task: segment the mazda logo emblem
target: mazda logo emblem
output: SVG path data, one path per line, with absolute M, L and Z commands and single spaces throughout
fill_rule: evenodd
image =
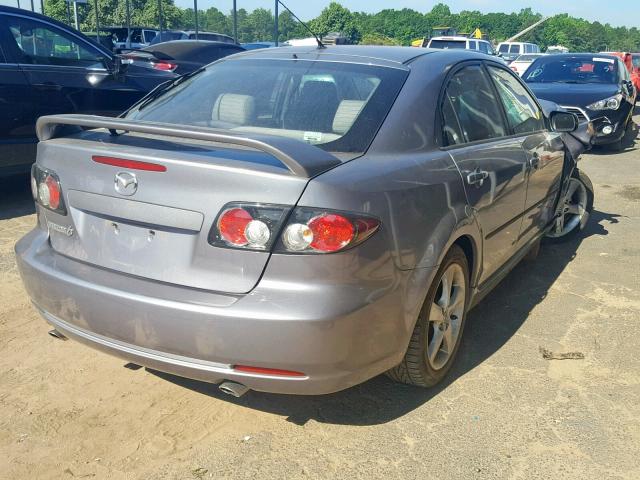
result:
M 115 179 L 114 183 L 116 192 L 122 195 L 130 196 L 136 193 L 138 185 L 137 179 L 135 174 L 127 172 L 120 172 L 115 175 Z

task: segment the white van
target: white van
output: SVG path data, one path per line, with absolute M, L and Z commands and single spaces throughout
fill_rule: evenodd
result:
M 508 63 L 516 59 L 518 56 L 526 54 L 534 54 L 542 52 L 537 44 L 522 42 L 501 42 L 498 46 L 498 52 L 503 59 Z
M 463 36 L 439 36 L 431 38 L 426 46 L 427 48 L 446 49 L 460 49 L 475 50 L 490 55 L 497 55 L 491 43 L 485 40 L 465 37 Z

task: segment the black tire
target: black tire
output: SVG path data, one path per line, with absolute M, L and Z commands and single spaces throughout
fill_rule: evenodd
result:
M 469 266 L 465 255 L 462 249 L 455 244 L 446 255 L 430 287 L 413 331 L 405 356 L 400 364 L 386 372 L 387 376 L 396 382 L 423 387 L 431 387 L 441 382 L 448 372 L 455 360 L 463 335 L 470 295 L 469 280 Z M 462 269 L 465 281 L 465 297 L 463 314 L 455 346 L 446 364 L 437 370 L 433 369 L 427 359 L 427 352 L 429 325 L 428 314 L 436 296 L 443 273 L 454 263 L 458 264 Z
M 580 233 L 585 228 L 592 211 L 594 202 L 594 192 L 592 183 L 588 176 L 581 171 L 576 169 L 572 174 L 572 178 L 578 180 L 585 187 L 587 198 L 585 210 L 586 210 L 586 215 L 578 224 L 574 229 L 561 236 L 549 236 L 549 233 L 544 239 L 544 243 L 561 243 L 570 240 Z

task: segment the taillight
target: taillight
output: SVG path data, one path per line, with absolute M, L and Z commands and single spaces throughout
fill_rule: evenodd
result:
M 287 206 L 256 204 L 233 203 L 227 205 L 218 216 L 209 234 L 209 243 L 216 246 L 264 251 L 270 249 L 275 240 L 283 222 L 290 210 Z
M 37 203 L 43 207 L 63 215 L 67 214 L 62 193 L 60 182 L 57 176 L 54 172 L 44 169 L 34 165 L 32 169 L 31 187 L 34 198 Z
M 163 71 L 173 71 L 177 68 L 177 64 L 169 62 L 163 61 L 159 61 L 161 62 L 151 62 L 151 66 L 155 69 Z
M 372 217 L 343 212 L 335 212 L 319 209 L 304 207 L 300 207 L 295 209 L 281 235 L 281 240 L 275 250 L 281 253 L 329 253 L 341 251 L 361 243 L 375 233 L 380 225 L 380 221 Z
M 214 222 L 209 235 L 209 244 L 222 247 L 264 251 L 270 250 L 278 239 L 275 251 L 279 253 L 331 253 L 341 251 L 361 243 L 375 233 L 380 225 L 380 221 L 372 217 L 356 214 L 304 207 L 298 207 L 289 215 L 291 207 L 276 205 L 232 203 L 224 207 Z M 288 216 L 288 222 L 283 225 Z

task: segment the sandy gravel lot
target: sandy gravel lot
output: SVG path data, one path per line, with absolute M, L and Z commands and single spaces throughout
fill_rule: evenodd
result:
M 587 231 L 579 240 L 559 246 L 545 246 L 537 262 L 520 265 L 470 316 L 459 361 L 445 384 L 431 391 L 396 385 L 381 376 L 342 393 L 320 397 L 276 396 L 252 392 L 237 400 L 219 393 L 214 386 L 138 369 L 126 369 L 123 362 L 70 341 L 63 342 L 46 335 L 49 329 L 30 306 L 14 264 L 13 245 L 35 223 L 26 179 L 0 182 L 0 479 L 131 479 L 270 478 L 535 479 L 640 479 L 640 214 L 640 139 L 622 154 L 599 152 L 585 156 L 581 166 L 591 176 L 596 188 L 595 211 Z M 544 360 L 540 348 L 556 352 L 583 352 L 584 360 Z

